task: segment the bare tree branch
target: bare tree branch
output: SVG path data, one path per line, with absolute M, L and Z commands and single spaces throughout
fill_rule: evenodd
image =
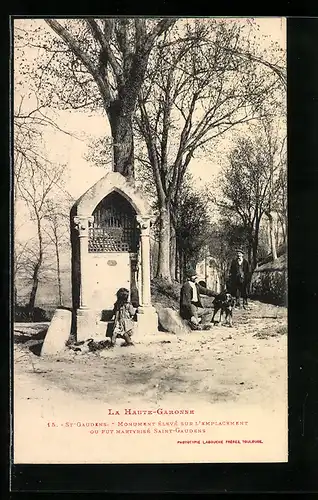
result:
M 107 96 L 108 102 L 104 104 L 109 105 L 110 96 L 108 84 L 102 79 L 97 67 L 95 66 L 93 62 L 82 49 L 70 32 L 63 27 L 58 21 L 51 19 L 46 19 L 45 21 L 62 39 L 76 56 L 82 62 L 94 79 L 101 91 L 103 97 Z
M 95 20 L 89 17 L 86 21 L 92 32 L 95 38 L 100 44 L 103 54 L 109 62 L 120 86 L 123 82 L 122 79 L 122 69 L 120 65 L 117 61 L 111 49 L 109 42 L 105 36 Z
M 45 21 L 62 39 L 69 47 L 72 51 L 79 59 L 93 76 L 97 80 L 99 76 L 96 68 L 90 58 L 86 55 L 70 32 L 65 29 L 59 22 L 53 19 L 45 19 Z
M 152 46 L 156 39 L 158 37 L 166 31 L 176 23 L 177 19 L 178 18 L 166 18 L 168 19 L 163 19 L 158 22 L 151 32 L 148 33 L 148 35 L 146 44 L 148 49 Z

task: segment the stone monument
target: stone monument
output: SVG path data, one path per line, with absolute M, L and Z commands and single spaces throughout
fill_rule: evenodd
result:
M 131 302 L 137 307 L 137 336 L 157 332 L 158 328 L 158 319 L 156 311 L 151 305 L 150 282 L 150 231 L 151 215 L 149 205 L 139 191 L 120 173 L 110 172 L 98 181 L 80 197 L 71 209 L 72 276 L 73 321 L 77 342 L 93 337 L 98 329 L 105 328 L 105 320 L 110 319 L 109 315 L 116 300 L 116 291 L 122 287 L 129 289 Z

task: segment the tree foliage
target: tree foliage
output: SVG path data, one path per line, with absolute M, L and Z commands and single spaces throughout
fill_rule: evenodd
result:
M 45 220 L 48 216 L 49 210 L 49 201 L 52 196 L 56 184 L 61 180 L 65 167 L 64 165 L 54 165 L 53 167 L 48 163 L 40 163 L 38 157 L 31 161 L 22 156 L 23 166 L 16 181 L 17 196 L 23 201 L 28 210 L 29 216 L 29 221 L 33 223 L 36 229 L 36 235 L 33 239 L 32 245 L 28 245 L 27 250 L 23 257 L 23 265 L 24 277 L 32 283 L 32 286 L 28 305 L 30 310 L 34 309 L 37 291 L 42 272 L 44 257 L 47 246 L 44 235 Z

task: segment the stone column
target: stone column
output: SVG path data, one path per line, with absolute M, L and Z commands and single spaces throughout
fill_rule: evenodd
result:
M 137 216 L 137 222 L 139 223 L 141 232 L 140 239 L 141 264 L 140 269 L 140 278 L 141 282 L 140 287 L 141 294 L 140 295 L 140 306 L 138 309 L 137 317 L 138 327 L 138 334 L 144 335 L 150 333 L 156 333 L 158 330 L 158 317 L 156 312 L 151 303 L 150 278 L 150 217 L 143 217 Z
M 140 225 L 140 229 L 141 233 L 140 238 L 141 262 L 141 295 L 140 302 L 142 306 L 151 306 L 150 281 L 150 218 L 141 218 L 137 216 L 137 221 Z
M 89 285 L 88 253 L 88 246 L 89 226 L 94 220 L 94 216 L 74 216 L 74 222 L 78 230 L 80 251 L 80 306 L 77 312 L 77 341 L 84 340 L 91 335 L 92 327 L 95 322 L 90 310 L 90 304 L 88 303 Z

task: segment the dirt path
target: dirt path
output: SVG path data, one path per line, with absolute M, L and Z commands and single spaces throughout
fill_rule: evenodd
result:
M 180 336 L 165 334 L 147 338 L 126 350 L 119 345 L 112 350 L 106 349 L 97 353 L 77 354 L 71 351 L 57 359 L 43 359 L 30 351 L 30 342 L 24 343 L 23 339 L 35 338 L 44 325 L 16 325 L 14 359 L 15 363 L 14 376 L 15 400 L 17 404 L 42 404 L 46 401 L 70 405 L 74 401 L 92 401 L 111 404 L 128 404 L 139 406 L 154 404 L 175 404 L 189 402 L 230 403 L 243 405 L 274 406 L 286 401 L 287 381 L 287 312 L 285 308 L 255 302 L 251 302 L 249 310 L 235 311 L 235 320 L 233 328 L 215 326 L 210 332 L 194 332 Z M 33 349 L 38 341 L 33 340 Z

